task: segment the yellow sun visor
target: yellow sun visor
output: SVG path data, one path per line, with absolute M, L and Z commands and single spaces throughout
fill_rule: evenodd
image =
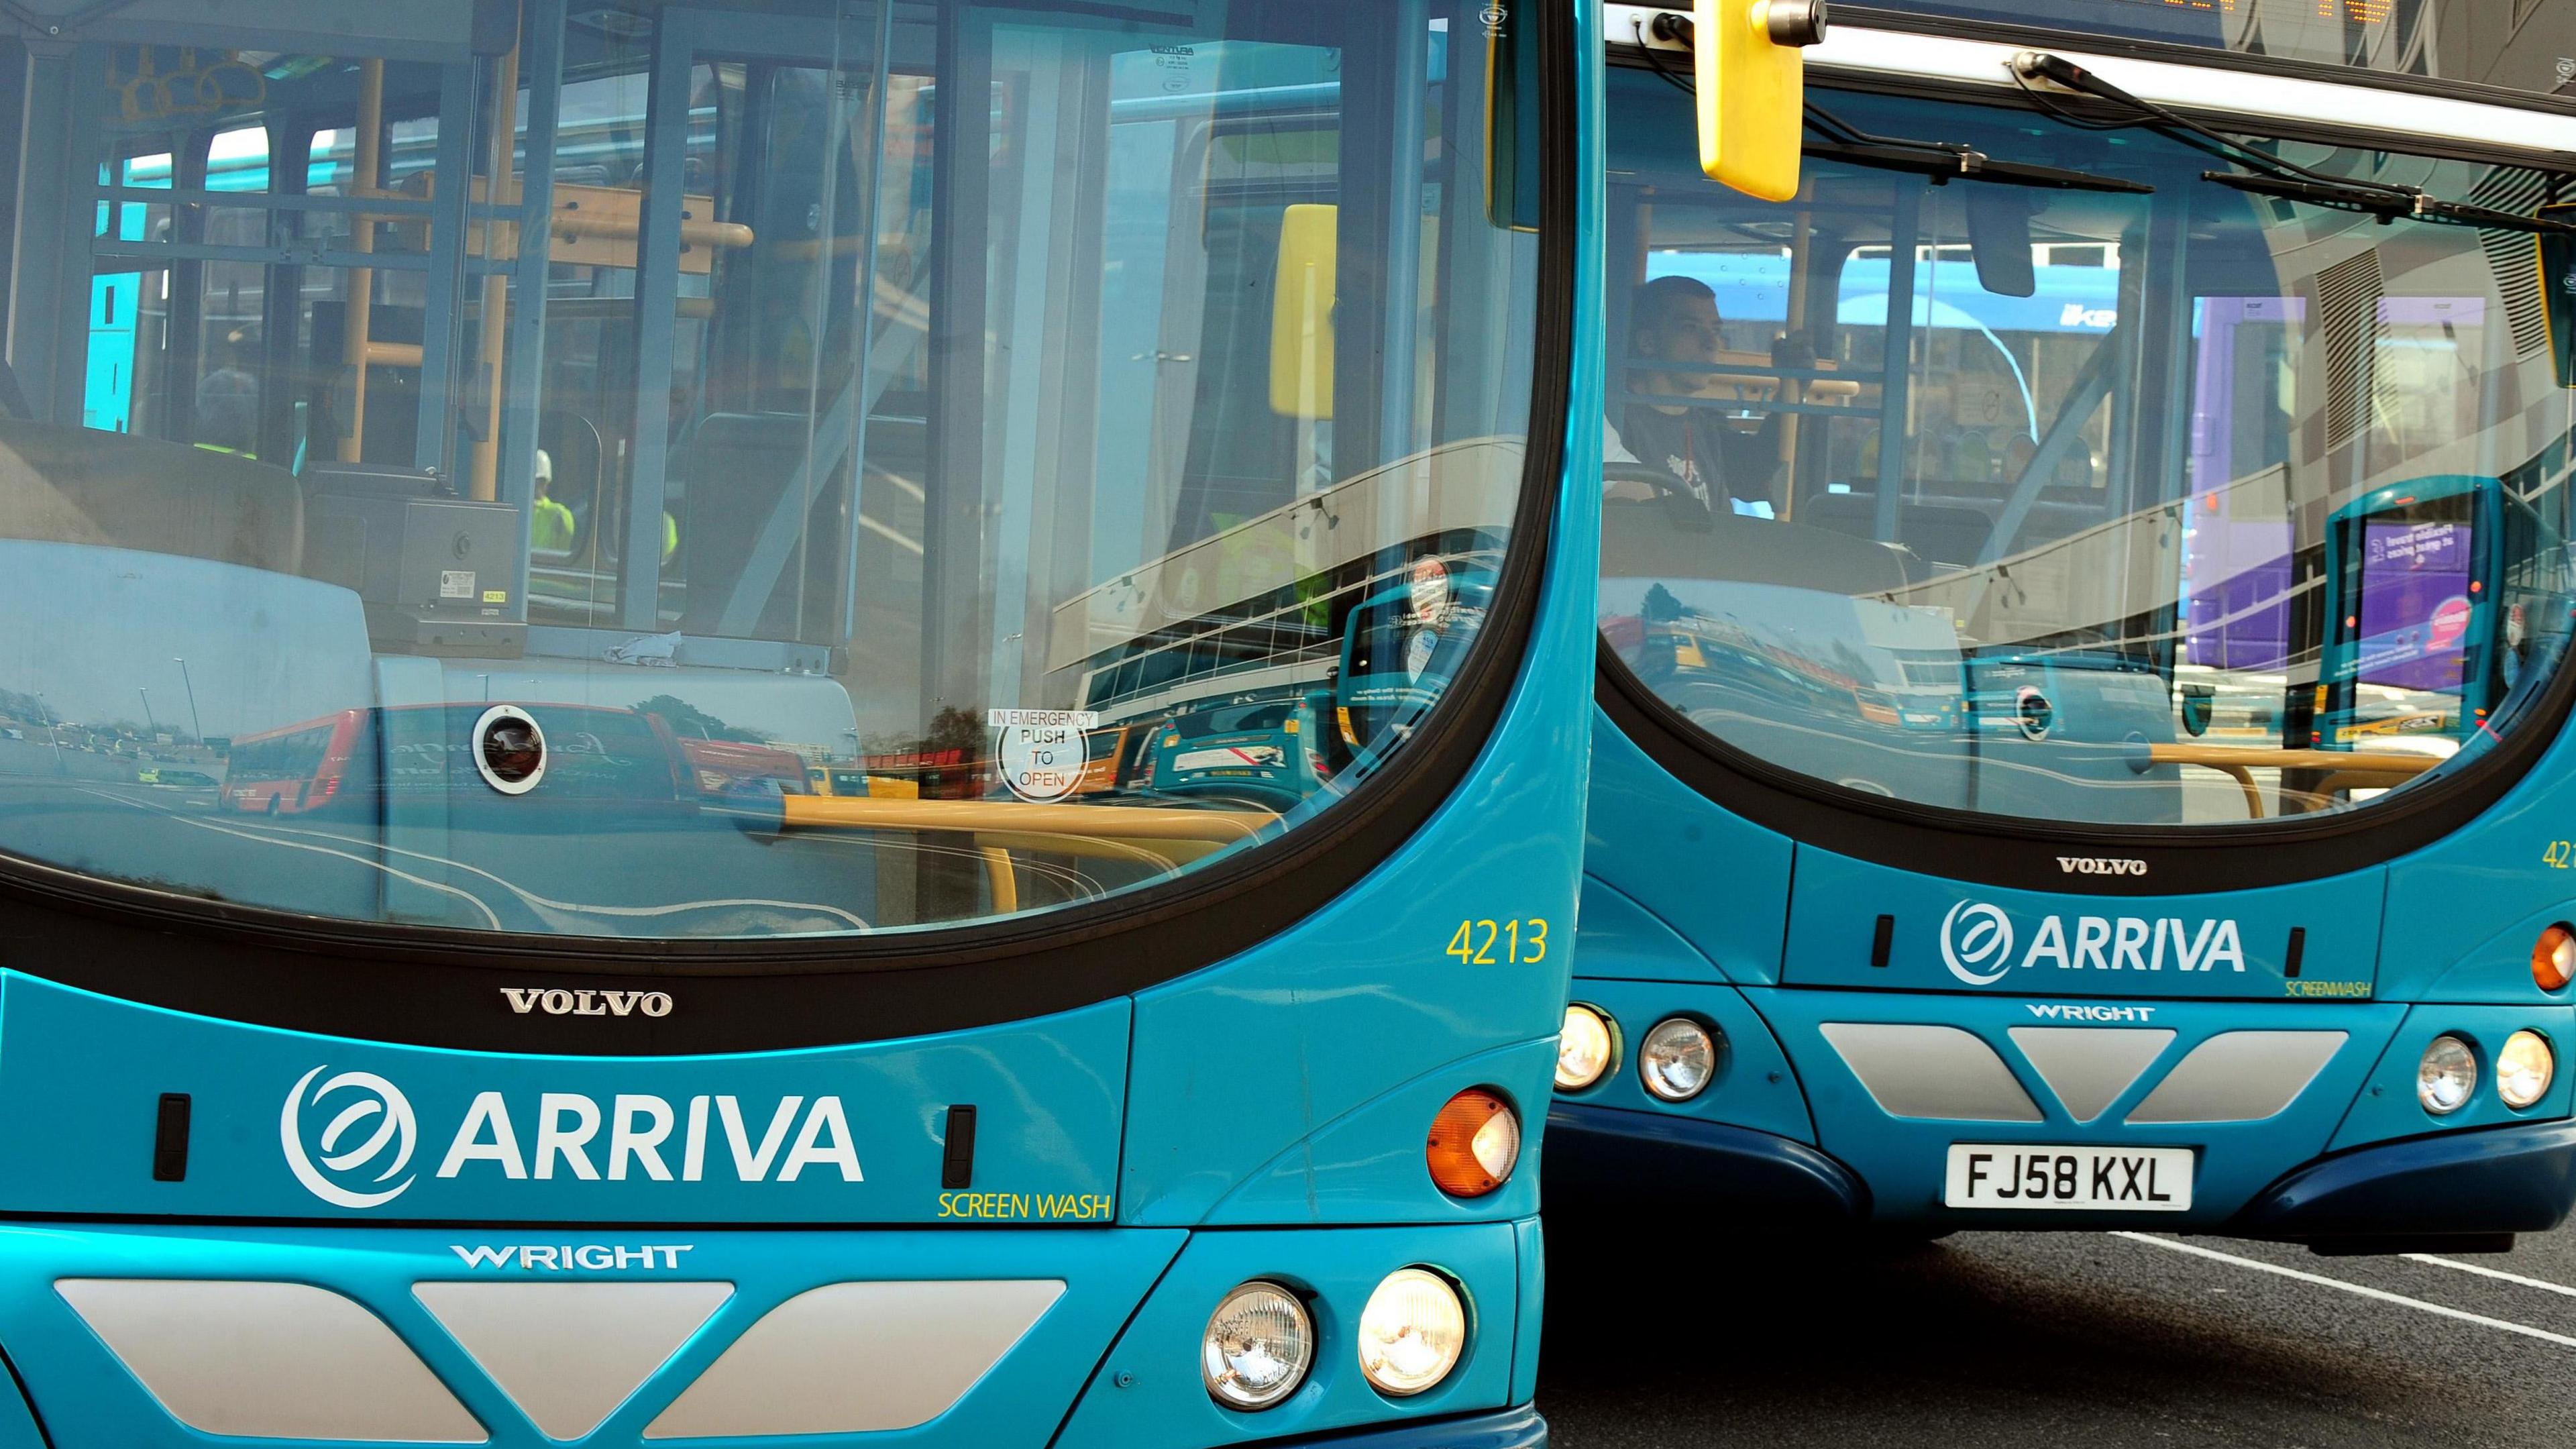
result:
M 1798 195 L 1803 138 L 1803 48 L 1824 38 L 1825 0 L 1695 0 L 1693 39 L 1700 159 L 1708 178 L 1764 200 L 1787 201 Z

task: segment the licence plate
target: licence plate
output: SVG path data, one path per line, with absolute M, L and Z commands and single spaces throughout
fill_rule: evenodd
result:
M 1953 1208 L 2086 1210 L 2145 1212 L 2181 1212 L 2191 1208 L 2194 1151 L 2180 1148 L 2121 1148 L 1980 1144 L 1952 1144 L 1948 1151 L 1944 1204 Z

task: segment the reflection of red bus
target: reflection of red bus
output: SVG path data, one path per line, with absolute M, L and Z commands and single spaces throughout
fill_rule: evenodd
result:
M 476 703 L 349 710 L 235 740 L 217 806 L 230 811 L 276 815 L 339 809 L 371 812 L 415 800 L 458 801 L 506 800 L 486 786 L 473 760 L 471 733 L 488 705 Z M 546 735 L 546 776 L 529 801 L 624 810 L 682 805 L 694 810 L 698 791 L 690 761 L 660 719 L 629 710 L 580 705 L 522 704 Z
M 362 779 L 374 776 L 374 760 L 358 758 L 362 743 L 372 756 L 372 731 L 367 728 L 370 711 L 351 709 L 300 724 L 237 738 L 230 752 L 223 788 L 217 796 L 217 808 L 249 813 L 279 814 L 321 809 L 342 796 L 351 779 L 353 761 Z
M 735 795 L 771 796 L 810 793 L 804 759 L 790 751 L 762 745 L 682 736 L 678 740 L 679 749 L 691 768 L 699 793 L 710 796 Z
M 962 747 L 933 750 L 863 755 L 859 764 L 864 774 L 910 781 L 916 785 L 921 799 L 975 799 L 980 793 L 980 783 L 990 770 L 989 760 L 971 759 Z

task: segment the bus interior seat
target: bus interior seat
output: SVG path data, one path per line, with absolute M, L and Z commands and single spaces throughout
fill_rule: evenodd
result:
M 770 527 L 780 509 L 797 507 L 787 494 L 804 469 L 814 425 L 804 412 L 790 413 L 716 413 L 702 420 L 673 458 L 673 515 L 679 524 L 678 564 L 684 565 L 689 590 L 681 627 L 689 633 L 746 633 L 765 638 L 792 638 L 800 585 L 796 552 L 776 553 Z M 813 505 L 792 520 L 795 529 L 782 540 L 791 545 L 801 535 L 810 547 L 809 558 L 837 558 L 840 540 L 813 528 L 815 516 L 832 507 L 841 470 L 836 468 L 814 490 Z M 766 592 L 748 602 L 752 617 L 735 608 L 735 594 L 746 585 Z M 764 581 L 750 578 L 755 567 L 768 575 Z M 831 628 L 838 630 L 838 610 L 832 610 Z M 728 613 L 736 627 L 723 626 Z
M 0 418 L 0 537 L 100 545 L 218 561 L 281 573 L 300 572 L 305 523 L 301 486 L 292 474 L 271 465 L 174 442 L 119 433 Z
M 364 461 L 410 466 L 416 455 L 423 380 L 419 367 L 379 362 L 369 365 L 363 439 Z M 345 435 L 349 421 L 342 414 L 349 402 L 342 365 L 344 301 L 317 301 L 312 304 L 309 413 L 315 457 L 334 455 L 335 440 Z M 423 308 L 379 303 L 370 308 L 370 341 L 419 347 L 423 342 L 426 318 Z
M 1913 554 L 1938 571 L 1949 572 L 1975 567 L 1993 532 L 1993 521 L 1985 511 L 1972 507 L 1905 502 L 1899 506 L 1897 537 Z M 1798 521 L 1861 539 L 1872 538 L 1876 523 L 1876 494 L 1856 492 L 1809 497 L 1797 508 Z
M 0 414 L 12 419 L 27 420 L 34 416 L 14 369 L 5 359 L 0 359 Z
M 1888 547 L 1836 531 L 1730 513 L 1709 517 L 1706 528 L 1679 529 L 1661 504 L 1620 502 L 1605 506 L 1601 573 L 1604 578 L 1651 579 L 1693 578 L 1797 588 L 1851 596 L 1875 595 L 1902 589 L 1909 581 L 1903 555 Z

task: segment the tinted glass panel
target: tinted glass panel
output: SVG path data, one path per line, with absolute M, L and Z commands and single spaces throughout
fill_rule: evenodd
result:
M 2360 807 L 2465 769 L 2499 740 L 2543 724 L 2532 704 L 2566 653 L 2571 395 L 2558 384 L 2533 237 L 2360 217 L 2212 183 L 2210 157 L 2140 131 L 2078 131 L 2026 112 L 1826 92 L 1816 97 L 1855 127 L 2088 173 L 2077 190 L 1953 183 L 1817 157 L 1797 202 L 1761 204 L 1697 178 L 1687 102 L 1652 77 L 1622 71 L 1613 83 L 1613 256 L 1629 259 L 1618 287 L 1601 612 L 1607 642 L 1649 686 L 1706 732 L 1755 756 L 1855 792 L 2013 818 L 2146 825 L 2221 824 Z M 2546 178 L 2509 169 L 2281 142 L 2279 154 L 2330 175 L 2399 182 L 2531 214 Z
M 582 936 L 754 936 L 935 926 L 1077 903 L 1162 880 L 1321 819 L 1413 738 L 1475 634 L 1522 495 L 1538 282 L 1532 201 L 1513 192 L 1537 104 L 1511 9 L 1453 0 L 1174 0 L 1150 5 L 578 0 L 559 33 L 493 29 L 511 7 L 423 0 L 305 34 L 211 0 L 181 49 L 111 5 L 84 12 L 71 48 L 11 57 L 40 96 L 0 130 L 23 170 L 8 391 L 0 419 L 0 566 L 13 581 L 0 673 L 0 848 L 113 878 L 314 915 Z M 1401 677 L 1409 709 L 1376 715 L 1369 620 L 1401 615 L 1439 634 L 1439 662 Z M 494 708 L 515 710 L 537 747 L 488 735 Z

